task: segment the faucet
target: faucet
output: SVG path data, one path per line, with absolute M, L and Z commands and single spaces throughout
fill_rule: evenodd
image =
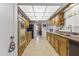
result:
M 72 31 L 72 25 L 68 25 L 68 30 L 69 28 L 71 33 Z

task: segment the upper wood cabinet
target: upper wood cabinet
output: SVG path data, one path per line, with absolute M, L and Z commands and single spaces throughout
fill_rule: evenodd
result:
M 49 20 L 50 25 L 52 25 L 59 26 L 64 25 L 64 12 L 60 12 L 58 15 L 53 18 L 54 19 Z
M 54 21 L 55 19 L 55 25 L 58 26 L 64 25 L 64 12 L 60 12 L 55 18 Z
M 64 25 L 64 12 L 60 12 L 62 13 L 59 13 L 59 25 Z
M 53 19 L 51 20 L 49 20 L 49 24 L 52 25 L 54 25 L 53 21 L 54 23 Z
M 59 15 L 58 15 L 54 18 L 54 22 L 55 26 L 58 26 L 59 24 Z

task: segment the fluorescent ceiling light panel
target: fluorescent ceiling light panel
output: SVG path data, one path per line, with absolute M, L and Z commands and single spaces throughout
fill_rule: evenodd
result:
M 40 18 L 41 19 L 43 17 L 36 17 L 36 19 Z
M 41 20 L 41 18 L 36 18 L 36 20 L 40 20 L 39 19 Z
M 47 6 L 32 6 L 34 7 L 34 11 L 37 12 L 44 12 L 46 7 Z
M 39 6 L 27 5 L 20 5 L 20 7 L 23 11 L 29 18 L 31 20 L 37 21 L 42 20 L 48 20 L 57 10 L 58 8 L 59 10 L 60 6 Z
M 55 11 L 61 7 L 59 6 L 47 6 L 46 12 L 57 12 Z
M 44 18 L 41 20 L 47 20 L 49 19 L 44 19 Z
M 33 17 L 29 16 L 30 19 L 35 19 L 35 17 Z
M 43 19 L 48 19 L 50 17 L 43 17 Z
M 41 16 L 42 17 L 44 13 L 35 13 L 35 16 Z
M 24 13 L 28 16 L 34 16 L 34 13 Z
M 37 20 L 34 18 L 29 18 L 32 20 Z
M 49 15 L 49 17 L 54 13 L 46 13 L 45 12 L 44 17 L 48 17 Z
M 36 19 L 32 19 L 30 20 L 36 21 Z
M 35 17 L 38 18 L 43 18 L 41 17 Z
M 26 13 L 27 12 L 33 12 L 32 6 L 28 5 L 23 5 L 19 7 Z

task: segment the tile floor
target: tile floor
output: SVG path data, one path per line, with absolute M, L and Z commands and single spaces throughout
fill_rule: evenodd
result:
M 32 40 L 26 48 L 23 54 L 21 55 L 24 56 L 58 56 L 58 55 L 54 49 L 53 47 L 52 49 L 52 47 L 48 42 L 46 39 L 46 38 L 37 37 L 36 39 L 32 39 Z

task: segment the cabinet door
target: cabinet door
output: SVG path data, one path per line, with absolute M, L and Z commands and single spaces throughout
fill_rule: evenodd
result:
M 47 40 L 49 40 L 49 33 L 47 31 Z
M 50 32 L 48 35 L 48 42 L 50 42 Z
M 59 25 L 64 25 L 64 12 L 61 12 L 59 15 Z
M 59 43 L 58 36 L 55 35 L 55 49 L 58 53 L 58 47 Z
M 51 44 L 54 48 L 54 43 L 55 39 L 54 41 L 54 35 L 52 33 L 51 38 Z
M 49 41 L 49 43 L 52 44 L 52 40 L 51 42 L 52 38 L 52 34 L 50 32 L 49 38 L 50 36 Z
M 60 38 L 59 45 L 59 54 L 63 56 L 69 55 L 68 54 L 68 45 L 67 47 L 68 43 L 67 45 L 68 40 L 65 38 L 60 37 L 59 40 Z
M 59 15 L 57 15 L 54 20 L 55 22 L 55 26 L 58 26 L 59 24 Z

